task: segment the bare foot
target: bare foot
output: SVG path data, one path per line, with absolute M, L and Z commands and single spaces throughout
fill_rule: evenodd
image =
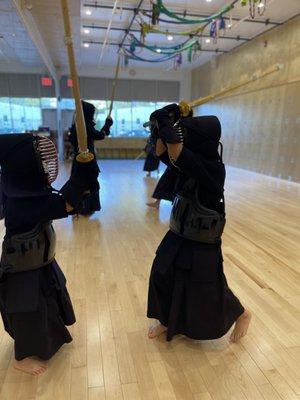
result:
M 159 323 L 155 325 L 152 325 L 149 329 L 148 333 L 148 337 L 151 339 L 155 338 L 159 336 L 166 331 L 167 331 L 167 327 L 165 326 L 160 323 Z
M 238 318 L 236 322 L 232 334 L 231 332 L 230 341 L 235 343 L 238 341 L 247 334 L 247 333 L 252 316 L 250 311 L 249 310 L 245 310 L 243 314 Z
M 43 373 L 47 370 L 47 365 L 43 362 L 39 360 L 31 358 L 26 358 L 20 361 L 15 360 L 14 364 L 14 368 L 28 374 L 35 375 L 35 376 L 40 375 Z
M 153 201 L 155 202 L 149 202 L 145 204 L 148 206 L 154 208 L 159 209 L 160 205 L 160 201 L 159 199 L 157 200 Z

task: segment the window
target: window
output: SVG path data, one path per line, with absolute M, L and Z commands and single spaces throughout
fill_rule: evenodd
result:
M 55 98 L 41 98 L 41 108 L 44 109 L 56 109 L 57 107 L 57 99 Z
M 111 129 L 111 137 L 147 137 L 150 132 L 143 127 L 144 122 L 148 121 L 150 114 L 156 109 L 162 107 L 170 103 L 140 102 L 131 102 L 115 101 L 113 107 L 112 116 L 114 123 Z M 95 120 L 97 129 L 101 129 L 109 112 L 110 101 L 101 101 L 87 100 L 95 105 L 97 111 Z
M 0 97 L 0 133 L 22 133 L 31 130 L 37 130 L 39 126 L 43 126 L 43 119 L 42 110 L 55 110 L 57 107 L 57 98 L 18 98 Z M 156 109 L 164 106 L 169 103 L 160 102 L 124 101 L 115 101 L 113 106 L 112 115 L 114 123 L 111 129 L 111 136 L 116 137 L 146 137 L 150 133 L 143 127 L 143 123 L 147 121 L 151 113 Z M 109 112 L 110 101 L 102 100 L 87 100 L 95 105 L 97 111 L 95 119 L 97 129 L 101 129 Z M 60 104 L 63 111 L 71 111 L 75 110 L 75 103 L 73 99 L 62 99 Z
M 24 98 L 12 98 L 2 97 L 0 100 L 0 133 L 22 133 L 28 130 L 36 130 L 42 123 L 42 116 L 41 112 L 40 99 Z

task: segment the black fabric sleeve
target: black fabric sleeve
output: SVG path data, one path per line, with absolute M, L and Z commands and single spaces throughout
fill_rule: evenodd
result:
M 16 199 L 14 204 L 9 203 L 5 213 L 6 218 L 10 218 L 15 220 L 15 222 L 20 221 L 25 225 L 36 224 L 34 223 L 45 222 L 51 220 L 60 219 L 68 217 L 68 214 L 66 208 L 66 204 L 63 198 L 58 194 L 51 194 L 48 196 Z
M 221 195 L 223 194 L 223 187 L 216 180 L 208 170 L 205 162 L 200 155 L 196 154 L 188 149 L 183 147 L 182 151 L 174 164 L 177 167 L 186 175 L 195 179 L 201 182 L 201 185 L 208 189 L 209 191 L 217 193 Z
M 171 162 L 169 158 L 167 150 L 159 156 L 158 157 L 163 163 L 169 167 L 173 167 L 174 169 L 174 165 Z
M 104 140 L 106 136 L 106 133 L 104 129 L 103 128 L 99 131 L 94 128 L 93 127 L 92 137 L 93 135 L 93 140 Z

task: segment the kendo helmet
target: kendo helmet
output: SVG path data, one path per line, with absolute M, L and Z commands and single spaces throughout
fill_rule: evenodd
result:
M 58 158 L 56 149 L 54 143 L 46 137 L 29 134 L 5 134 L 0 136 L 0 154 L 1 176 L 1 184 L 3 192 L 7 197 L 29 197 L 49 194 L 51 191 L 51 185 L 57 177 L 58 173 Z
M 85 121 L 86 123 L 90 123 L 94 121 L 96 108 L 95 107 L 92 103 L 87 102 L 83 100 L 80 102 L 82 103 L 82 107 Z
M 210 115 L 212 116 L 201 116 L 181 119 L 178 123 L 179 126 L 182 131 L 182 133 L 184 140 L 184 146 L 194 152 L 201 154 L 204 158 L 213 159 L 219 159 L 220 157 L 218 151 L 219 146 L 221 137 L 221 125 L 219 120 L 216 116 Z

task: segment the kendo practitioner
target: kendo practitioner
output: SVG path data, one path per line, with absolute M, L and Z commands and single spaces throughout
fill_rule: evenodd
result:
M 218 118 L 214 116 L 205 116 L 183 119 L 175 124 L 168 111 L 173 108 L 174 115 L 181 113 L 177 105 L 170 105 L 151 114 L 152 128 L 152 135 L 157 138 L 156 151 L 161 160 L 178 172 L 179 178 L 170 219 L 170 229 L 163 239 L 157 250 L 150 275 L 147 316 L 158 320 L 158 324 L 151 327 L 148 334 L 149 338 L 154 338 L 165 332 L 168 342 L 177 334 L 182 334 L 197 340 L 208 340 L 220 338 L 234 325 L 230 340 L 235 342 L 247 333 L 251 317 L 250 312 L 244 308 L 228 286 L 224 272 L 221 245 L 221 238 L 225 222 L 224 186 L 225 176 L 225 168 L 218 150 L 221 133 L 221 127 Z
M 58 175 L 58 163 L 55 145 L 47 138 L 25 134 L 0 135 L 0 160 L 5 223 L 6 233 L 3 241 L 0 268 L 0 308 L 5 330 L 14 340 L 15 359 L 14 367 L 24 372 L 35 375 L 43 373 L 46 369 L 46 365 L 43 361 L 50 359 L 63 344 L 71 342 L 72 338 L 66 327 L 75 323 L 75 317 L 71 301 L 66 286 L 66 279 L 55 259 L 55 234 L 51 220 L 66 218 L 80 205 L 85 193 L 96 185 L 98 173 L 96 160 L 86 163 L 75 163 L 72 175 L 59 192 L 52 190 L 51 185 Z
M 95 127 L 96 124 L 94 120 L 95 114 L 96 109 L 94 105 L 85 101 L 82 101 L 82 106 L 86 127 L 87 135 L 87 139 L 89 151 L 95 155 L 95 150 L 94 141 L 103 140 L 110 135 L 110 129 L 113 124 L 113 120 L 111 117 L 107 117 L 104 125 L 100 131 L 96 130 Z M 100 198 L 99 193 L 100 187 L 101 186 L 97 185 L 94 190 L 89 196 L 86 196 L 81 206 L 77 211 L 78 214 L 85 215 L 90 215 L 97 211 L 101 210 Z M 70 133 L 69 138 L 74 150 L 74 160 L 78 154 L 79 150 L 78 146 L 76 126 L 74 116 L 74 121 L 70 129 Z M 75 165 L 75 161 L 74 161 L 73 166 Z
M 147 176 L 149 177 L 151 176 L 151 172 L 156 171 L 159 173 L 159 167 L 160 161 L 158 157 L 156 155 L 156 145 L 153 141 L 152 137 L 150 136 L 147 141 L 147 143 L 144 150 L 146 154 L 146 156 L 144 164 L 143 171 L 147 172 Z

